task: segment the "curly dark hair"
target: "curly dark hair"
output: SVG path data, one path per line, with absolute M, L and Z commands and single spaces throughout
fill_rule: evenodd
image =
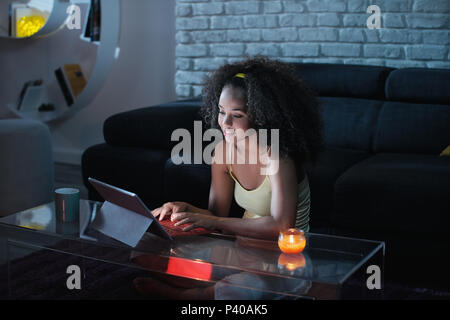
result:
M 270 60 L 262 56 L 258 56 L 238 62 L 221 66 L 212 74 L 206 77 L 203 89 L 203 105 L 200 111 L 207 127 L 220 128 L 218 122 L 218 108 L 219 98 L 224 87 L 229 86 L 242 89 L 243 97 L 247 106 L 247 114 L 255 130 L 262 129 L 268 129 L 269 134 L 271 129 L 279 129 L 279 152 L 281 157 L 291 157 L 296 163 L 315 162 L 318 153 L 322 146 L 322 122 L 320 114 L 318 101 L 315 94 L 297 74 L 293 66 L 278 60 Z M 238 73 L 245 73 L 244 79 L 234 76 Z M 270 145 L 270 135 L 268 142 Z

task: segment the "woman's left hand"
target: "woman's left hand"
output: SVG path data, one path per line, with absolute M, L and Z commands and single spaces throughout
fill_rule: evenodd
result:
M 171 221 L 177 221 L 174 226 L 179 226 L 185 224 L 191 224 L 182 230 L 185 231 L 189 231 L 193 229 L 198 227 L 202 227 L 206 229 L 212 230 L 216 229 L 216 224 L 219 218 L 213 215 L 207 215 L 199 213 L 189 212 L 179 212 L 171 214 Z

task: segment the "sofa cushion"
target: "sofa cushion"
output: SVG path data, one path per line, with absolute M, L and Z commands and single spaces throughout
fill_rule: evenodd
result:
M 448 146 L 441 152 L 440 156 L 450 156 L 450 145 Z
M 105 141 L 111 145 L 134 147 L 138 147 L 170 150 L 177 142 L 171 141 L 171 135 L 176 129 L 183 128 L 192 133 L 194 132 L 194 121 L 202 121 L 199 112 L 201 102 L 198 100 L 187 100 L 144 108 L 142 108 L 116 114 L 105 120 L 103 129 Z
M 450 181 L 450 158 L 436 156 L 413 154 L 390 154 L 386 153 L 372 156 L 365 160 L 354 165 L 339 177 L 335 186 L 335 212 L 332 218 L 332 222 L 334 226 L 346 228 L 356 228 L 360 230 L 376 230 L 384 232 L 403 232 L 411 234 L 416 232 L 420 234 L 448 234 L 448 226 L 450 222 L 450 213 L 448 200 Z
M 337 178 L 353 165 L 361 161 L 369 156 L 367 152 L 355 150 L 336 148 L 325 148 L 319 155 L 317 161 L 314 166 L 309 165 L 305 166 L 310 184 L 311 196 L 311 226 L 312 230 L 325 227 L 329 227 L 333 208 L 333 202 L 334 186 Z
M 385 95 L 385 83 L 386 79 L 393 68 L 374 66 L 344 65 L 335 64 L 293 63 L 298 75 L 317 93 L 321 96 L 338 97 L 349 97 L 371 99 L 384 99 Z
M 135 193 L 140 197 L 147 206 L 151 209 L 162 204 L 164 200 L 163 190 L 164 170 L 164 166 L 167 159 L 170 155 L 169 151 L 128 147 L 111 146 L 107 144 L 99 144 L 86 149 L 82 156 L 82 171 L 84 183 L 88 188 L 90 200 L 104 200 L 93 188 L 87 179 L 91 177 Z
M 417 104 L 396 102 L 386 102 L 381 109 L 374 141 L 374 152 L 379 153 L 383 152 L 387 153 L 391 152 L 400 153 L 425 153 L 439 155 L 450 143 L 450 105 Z
M 372 100 L 348 98 L 342 98 L 320 97 L 319 101 L 321 105 L 322 115 L 324 126 L 324 137 L 325 145 L 332 147 L 336 147 L 350 149 L 356 149 L 368 151 L 372 149 L 372 143 L 376 128 L 377 120 L 383 101 L 377 100 Z
M 209 165 L 203 164 L 174 164 L 170 158 L 165 162 L 164 173 L 165 178 L 164 185 L 164 197 L 165 201 L 182 201 L 190 203 L 198 207 L 204 208 L 208 207 L 209 192 L 211 179 L 211 169 Z
M 450 105 L 450 69 L 435 69 L 413 68 L 405 68 L 392 71 L 389 75 L 386 82 L 386 96 L 388 100 L 421 103 L 445 104 Z

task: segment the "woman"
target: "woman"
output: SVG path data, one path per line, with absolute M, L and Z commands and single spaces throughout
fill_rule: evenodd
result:
M 202 209 L 184 202 L 169 202 L 151 212 L 161 220 L 169 216 L 177 225 L 190 224 L 184 230 L 201 227 L 233 234 L 265 239 L 276 239 L 280 230 L 295 226 L 309 232 L 309 183 L 302 164 L 309 160 L 314 160 L 321 143 L 321 123 L 317 101 L 313 93 L 296 74 L 289 64 L 260 57 L 222 66 L 207 80 L 204 89 L 204 105 L 201 111 L 205 122 L 213 128 L 220 128 L 225 138 L 215 148 L 211 169 L 212 177 L 208 209 Z M 246 210 L 242 219 L 228 217 L 234 192 L 236 203 Z M 260 135 L 263 129 L 270 137 L 270 143 L 266 146 Z M 277 133 L 279 139 L 272 139 L 272 133 Z M 256 162 L 247 160 L 256 158 Z
M 239 236 L 273 240 L 277 238 L 280 230 L 294 227 L 309 231 L 310 196 L 308 180 L 303 166 L 306 161 L 314 161 L 322 141 L 320 114 L 317 101 L 313 93 L 296 74 L 295 70 L 288 64 L 260 57 L 256 57 L 245 61 L 222 66 L 211 76 L 207 78 L 203 91 L 204 105 L 201 110 L 205 123 L 211 127 L 220 129 L 225 139 L 216 145 L 211 166 L 212 175 L 208 209 L 199 208 L 185 202 L 169 202 L 151 212 L 161 220 L 168 218 L 180 225 L 188 224 L 185 231 L 198 227 L 230 233 Z M 144 294 L 155 294 L 155 289 L 163 296 L 176 299 L 196 299 L 228 296 L 222 285 L 203 288 L 180 289 L 172 287 L 158 280 L 150 278 L 137 278 L 134 282 L 136 289 Z M 246 210 L 242 218 L 229 217 L 233 194 L 238 205 Z M 263 139 L 263 133 L 267 134 L 267 140 Z M 233 282 L 228 278 L 226 282 Z

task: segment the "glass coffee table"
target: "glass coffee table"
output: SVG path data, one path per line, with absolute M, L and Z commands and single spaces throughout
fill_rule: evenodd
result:
M 169 241 L 147 232 L 135 248 L 131 247 L 94 230 L 90 226 L 102 204 L 94 201 L 80 200 L 80 220 L 74 223 L 58 222 L 55 217 L 54 202 L 16 213 L 0 219 L 0 235 L 1 243 L 0 256 L 2 296 L 10 299 L 29 298 L 24 292 L 31 291 L 36 292 L 31 297 L 58 299 L 84 297 L 91 297 L 86 292 L 97 289 L 95 298 L 101 298 L 109 289 L 95 287 L 102 277 L 108 277 L 108 284 L 120 279 L 131 286 L 131 280 L 119 277 L 125 273 L 132 278 L 136 275 L 156 278 L 172 285 L 186 287 L 201 287 L 214 286 L 214 298 L 228 300 L 249 299 L 379 299 L 383 297 L 384 243 L 382 242 L 310 233 L 306 233 L 307 247 L 299 254 L 282 254 L 276 242 L 217 234 L 181 236 Z M 48 286 L 39 291 L 44 278 Z M 127 298 L 127 296 L 119 296 L 115 298 Z

